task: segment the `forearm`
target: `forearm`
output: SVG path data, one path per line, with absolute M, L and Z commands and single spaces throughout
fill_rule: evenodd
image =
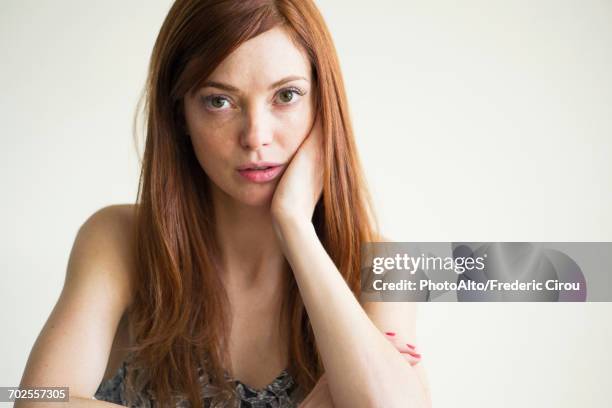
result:
M 122 406 L 110 402 L 92 399 L 77 397 L 69 397 L 69 402 L 35 402 L 23 400 L 14 403 L 13 408 L 117 408 Z
M 289 219 L 278 223 L 277 227 L 283 249 L 291 266 L 312 325 L 320 354 L 324 364 L 333 400 L 338 407 L 358 407 L 369 406 L 392 407 L 426 407 L 424 391 L 414 370 L 371 321 L 349 288 L 319 240 L 311 223 L 300 223 Z

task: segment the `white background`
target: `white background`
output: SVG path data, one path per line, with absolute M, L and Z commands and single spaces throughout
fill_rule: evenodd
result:
M 396 241 L 612 241 L 612 78 L 612 3 L 608 1 L 449 1 L 320 1 L 319 5 L 334 37 L 342 65 L 359 147 L 385 235 Z M 0 386 L 18 386 L 30 348 L 61 292 L 68 257 L 77 229 L 92 212 L 109 204 L 134 202 L 140 165 L 132 137 L 132 117 L 144 81 L 151 48 L 170 2 L 159 0 L 120 1 L 4 0 L 0 4 L 0 150 L 2 201 L 0 245 L 2 280 L 0 288 Z M 612 406 L 610 369 L 612 365 L 610 303 L 419 304 L 418 339 L 437 407 L 536 407 Z

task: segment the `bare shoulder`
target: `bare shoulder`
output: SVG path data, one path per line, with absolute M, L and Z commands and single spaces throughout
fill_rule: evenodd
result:
M 134 269 L 133 239 L 134 207 L 129 205 L 113 205 L 97 210 L 85 220 L 78 230 L 69 258 L 63 289 L 45 324 L 39 334 L 30 353 L 21 381 L 21 386 L 69 386 L 71 396 L 89 398 L 94 394 L 103 377 L 111 356 L 115 344 L 121 343 L 121 324 L 132 298 L 132 273 Z
M 95 229 L 107 229 L 103 232 L 110 232 L 109 228 L 115 231 L 120 228 L 126 232 L 130 230 L 134 220 L 135 210 L 135 204 L 114 204 L 103 207 L 97 210 L 88 217 L 81 226 L 79 231 Z
M 129 303 L 131 299 L 131 287 L 134 264 L 134 240 L 135 204 L 114 204 L 99 209 L 89 216 L 80 227 L 76 237 L 70 257 L 67 273 L 67 282 L 74 271 L 87 271 L 87 273 L 95 273 L 95 269 L 87 267 L 82 264 L 94 265 L 98 263 L 108 266 L 103 271 L 120 287 L 113 288 L 126 297 L 125 302 Z
M 135 205 L 131 204 L 115 204 L 100 208 L 86 219 L 79 229 L 75 243 L 79 243 L 79 240 L 95 240 L 97 244 L 110 245 L 115 248 L 119 246 L 124 247 L 132 246 L 134 236 L 133 231 L 135 219 Z
M 81 227 L 81 230 L 85 228 L 106 228 L 111 228 L 116 231 L 118 229 L 123 230 L 119 232 L 129 233 L 133 225 L 136 206 L 133 204 L 114 204 L 100 208 L 87 218 Z

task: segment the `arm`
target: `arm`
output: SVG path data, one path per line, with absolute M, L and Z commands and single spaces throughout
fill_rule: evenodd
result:
M 68 402 L 32 402 L 20 401 L 15 403 L 14 408 L 32 407 L 33 408 L 107 408 L 117 408 L 123 406 L 108 402 L 71 396 Z
M 327 378 L 325 372 L 320 378 L 311 392 L 306 397 L 299 406 L 299 408 L 333 408 L 334 406 L 327 382 Z M 417 351 L 416 346 L 405 343 L 406 337 L 398 337 L 396 332 L 385 332 L 387 338 L 403 356 L 407 362 L 414 366 L 420 363 L 421 359 L 421 355 Z M 431 405 L 427 381 L 424 376 L 424 371 L 421 364 L 416 368 L 422 384 L 427 393 L 428 403 L 430 407 Z M 366 309 L 371 320 L 375 322 L 380 330 L 380 326 L 376 321 L 376 314 L 373 315 Z M 376 308 L 373 310 L 380 310 L 380 308 Z
M 324 373 L 317 382 L 311 391 L 306 397 L 300 404 L 297 408 L 333 408 L 335 407 L 333 403 L 328 384 L 326 374 Z
M 71 406 L 111 407 L 117 405 L 91 399 L 103 377 L 116 331 L 131 296 L 128 272 L 131 268 L 128 241 L 131 237 L 126 228 L 128 219 L 125 206 L 111 206 L 96 212 L 80 228 L 71 252 L 63 289 L 57 302 L 34 344 L 21 379 L 20 387 L 69 386 L 70 401 L 66 403 L 35 403 L 22 400 L 14 405 L 19 408 L 48 406 L 52 407 Z
M 419 349 L 416 345 L 416 326 L 417 302 L 364 302 L 363 307 L 371 321 L 375 324 L 380 331 L 385 333 L 386 337 L 412 366 L 417 375 L 426 399 L 426 407 L 432 407 L 431 394 L 425 368 L 421 360 Z
M 428 403 L 425 389 L 417 372 L 385 337 L 368 316 L 348 287 L 319 240 L 312 224 L 292 217 L 282 217 L 276 216 L 277 230 L 283 250 L 293 270 L 303 300 L 309 316 L 325 368 L 330 391 L 335 405 L 339 407 L 427 407 Z M 394 323 L 413 320 L 414 316 L 401 315 L 402 308 L 388 309 L 385 313 Z M 401 329 L 401 333 L 408 333 L 410 329 Z

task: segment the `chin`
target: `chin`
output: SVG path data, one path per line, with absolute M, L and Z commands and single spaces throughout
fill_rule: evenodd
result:
M 243 190 L 233 197 L 237 200 L 237 201 L 245 205 L 256 207 L 269 206 L 272 200 L 274 191 L 274 186 L 261 186 L 256 189 L 249 189 L 250 191 Z
M 269 207 L 271 203 L 271 197 L 266 197 L 262 198 L 252 198 L 239 200 L 240 203 L 251 207 Z
M 227 204 L 228 205 L 237 204 L 255 207 L 261 207 L 270 205 L 275 191 L 277 183 L 251 184 L 238 183 L 233 180 L 228 182 L 217 183 L 212 181 L 213 194 L 219 197 L 221 205 Z

